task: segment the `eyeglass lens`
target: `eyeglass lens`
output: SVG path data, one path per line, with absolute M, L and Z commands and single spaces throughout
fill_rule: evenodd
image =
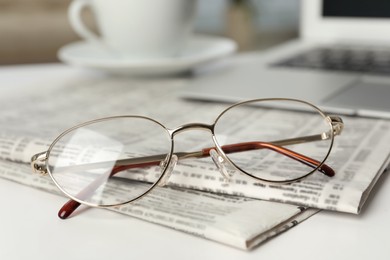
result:
M 165 128 L 153 121 L 145 118 L 131 117 L 120 117 L 94 122 L 72 130 L 61 137 L 52 147 L 49 157 L 49 169 L 53 179 L 64 192 L 74 198 L 93 205 L 115 205 L 125 203 L 139 197 L 150 189 L 159 180 L 166 166 L 161 163 L 168 159 L 171 151 L 171 139 Z
M 328 120 L 315 108 L 308 104 L 292 100 L 263 100 L 250 102 L 235 106 L 229 109 L 218 118 L 215 127 L 215 139 L 220 146 L 230 146 L 234 144 L 241 144 L 242 149 L 237 145 L 234 152 L 227 152 L 226 155 L 232 163 L 246 173 L 256 178 L 267 181 L 282 182 L 290 181 L 301 178 L 311 173 L 326 157 L 330 150 L 332 143 L 332 138 L 322 139 L 324 135 L 331 134 L 331 126 Z M 299 113 L 289 110 L 274 110 L 266 107 L 294 107 L 298 110 L 311 112 L 313 113 Z

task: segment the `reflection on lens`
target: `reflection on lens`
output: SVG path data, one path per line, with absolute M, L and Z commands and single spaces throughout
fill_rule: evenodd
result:
M 215 127 L 215 141 L 222 147 L 225 154 L 232 164 L 251 176 L 261 180 L 279 182 L 287 182 L 302 178 L 310 174 L 328 157 L 333 141 L 333 134 L 330 121 L 316 108 L 304 102 L 291 100 L 281 100 L 268 99 L 259 101 L 252 101 L 233 106 L 225 111 L 217 120 Z M 306 112 L 296 112 L 282 108 L 294 106 L 297 110 Z M 270 107 L 278 107 L 282 109 L 275 109 Z
M 168 159 L 171 152 L 171 139 L 166 129 L 155 121 L 141 117 L 114 117 L 94 121 L 72 128 L 59 137 L 50 148 L 49 165 L 49 171 L 54 180 L 61 190 L 71 197 L 91 205 L 105 206 L 122 204 L 135 199 L 150 190 L 159 179 L 164 170 L 163 162 Z

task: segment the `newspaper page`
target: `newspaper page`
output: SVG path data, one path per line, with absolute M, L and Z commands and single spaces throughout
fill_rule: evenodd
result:
M 307 211 L 305 216 L 297 206 L 308 207 L 354 213 L 358 213 L 376 181 L 387 166 L 390 150 L 388 144 L 390 140 L 389 121 L 363 118 L 343 117 L 346 126 L 342 135 L 337 137 L 331 156 L 327 162 L 336 172 L 336 177 L 328 178 L 317 175 L 313 175 L 303 181 L 289 185 L 272 185 L 256 182 L 246 176 L 235 174 L 227 186 L 210 158 L 179 162 L 169 180 L 170 187 L 191 188 L 191 192 L 180 189 L 158 189 L 174 193 L 192 194 L 194 200 L 212 198 L 211 204 L 224 201 L 223 207 L 242 205 L 237 211 L 229 211 L 229 215 L 236 216 L 231 223 L 245 218 L 248 213 L 244 208 L 253 210 L 253 205 L 249 206 L 244 205 L 262 203 L 258 199 L 288 203 L 296 206 L 291 206 L 293 210 L 283 217 L 274 216 L 261 222 L 267 226 L 266 230 L 256 231 L 256 235 L 243 236 L 241 242 L 226 241 L 227 234 L 215 232 L 215 227 L 201 232 L 187 227 L 201 226 L 205 223 L 195 221 L 195 215 L 191 218 L 193 222 L 185 227 L 161 222 L 164 219 L 176 219 L 176 217 L 146 218 L 167 213 L 162 209 L 150 214 L 143 214 L 138 217 L 169 226 L 238 247 L 247 248 L 280 231 L 315 212 Z M 200 122 L 211 123 L 226 108 L 226 104 L 190 101 L 179 99 L 178 92 L 186 83 L 187 79 L 145 80 L 137 80 L 125 78 L 93 77 L 87 79 L 56 82 L 46 86 L 38 93 L 3 100 L 0 121 L 0 156 L 2 160 L 1 175 L 5 178 L 52 191 L 56 190 L 51 186 L 39 187 L 38 176 L 31 177 L 27 166 L 33 154 L 44 151 L 59 133 L 77 123 L 106 116 L 129 114 L 151 116 L 168 127 L 174 127 L 191 122 Z M 179 136 L 175 142 L 177 150 L 195 150 L 213 145 L 209 134 L 193 133 Z M 289 205 L 273 204 L 268 202 L 265 209 L 259 206 L 259 212 L 273 212 L 272 208 L 289 207 Z M 255 230 L 249 220 L 245 225 L 234 225 L 226 224 L 226 233 L 233 227 L 244 226 L 243 230 Z M 12 161 L 24 169 L 17 171 L 17 167 L 9 167 Z M 214 223 L 222 230 L 221 223 L 227 222 L 220 219 Z M 194 190 L 213 192 L 222 195 L 212 195 Z M 117 209 L 134 216 L 132 210 Z M 239 195 L 237 199 L 225 195 Z M 268 219 L 279 219 L 276 223 Z M 282 113 L 273 109 L 272 113 Z M 36 181 L 29 184 L 30 178 Z M 231 201 L 242 201 L 235 204 Z M 292 132 L 297 126 L 292 126 Z M 231 239 L 237 238 L 237 233 Z M 218 198 L 231 198 L 222 200 Z

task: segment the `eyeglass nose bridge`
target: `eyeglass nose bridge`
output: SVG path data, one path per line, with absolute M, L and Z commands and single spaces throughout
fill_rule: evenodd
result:
M 222 176 L 224 180 L 224 185 L 228 185 L 232 176 L 232 172 L 227 169 L 231 168 L 230 164 L 228 164 L 227 159 L 220 152 L 216 147 L 215 149 L 211 149 L 208 153 L 214 163 L 218 169 Z M 191 124 L 186 124 L 178 127 L 178 128 L 171 130 L 170 131 L 172 138 L 177 134 L 181 133 L 185 131 L 194 130 L 204 130 L 210 132 L 213 136 L 214 134 L 214 128 L 215 124 L 210 124 L 212 125 L 201 123 L 189 123 Z M 175 159 L 174 157 L 174 165 L 176 165 L 177 160 L 177 156 Z M 173 168 L 172 166 L 168 171 L 169 175 Z M 165 184 L 168 177 L 167 177 L 163 183 Z
M 185 124 L 178 127 L 169 131 L 172 137 L 173 137 L 176 135 L 185 131 L 193 130 L 197 129 L 198 130 L 203 130 L 208 131 L 211 133 L 215 132 L 214 131 L 214 124 L 209 125 L 211 124 L 197 123 L 188 123 L 190 124 Z

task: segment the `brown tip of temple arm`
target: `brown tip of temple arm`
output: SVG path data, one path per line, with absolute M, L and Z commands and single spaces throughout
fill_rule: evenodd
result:
M 244 143 L 239 143 L 235 144 L 225 145 L 221 147 L 224 152 L 228 154 L 229 153 L 240 152 L 258 149 L 269 149 L 281 154 L 289 157 L 295 160 L 314 168 L 318 167 L 321 163 L 318 161 L 288 149 L 271 143 L 263 142 L 246 142 Z M 329 177 L 333 177 L 335 174 L 334 170 L 326 164 L 322 164 L 318 169 L 318 170 Z M 202 149 L 203 156 L 209 156 L 210 149 L 216 149 L 213 147 L 209 148 Z
M 60 209 L 58 213 L 58 217 L 62 219 L 67 219 L 81 204 L 78 202 L 73 200 L 69 200 L 66 204 L 63 205 L 61 209 Z
M 318 170 L 320 171 L 329 177 L 331 177 L 335 176 L 335 171 L 329 166 L 324 163 Z

